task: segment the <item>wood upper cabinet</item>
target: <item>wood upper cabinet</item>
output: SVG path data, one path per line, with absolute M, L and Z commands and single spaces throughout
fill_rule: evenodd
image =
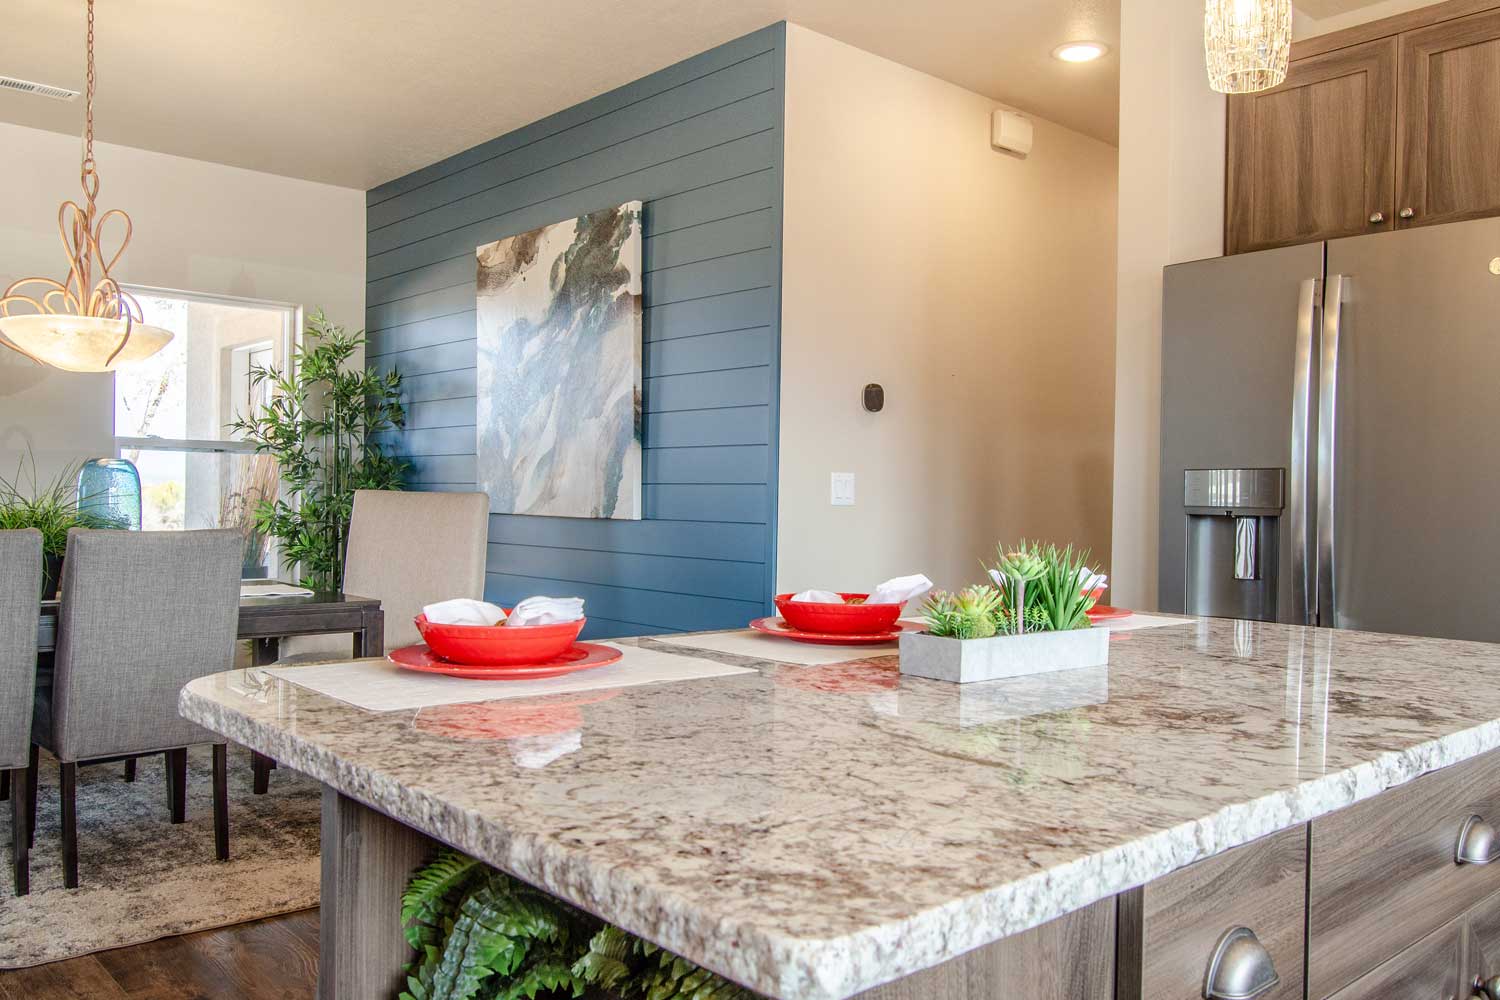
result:
M 1226 251 L 1233 253 L 1500 214 L 1500 0 L 1448 0 L 1404 14 L 1295 44 L 1287 81 L 1273 90 L 1229 98 L 1226 179 Z
M 1227 252 L 1235 253 L 1390 229 L 1395 185 L 1394 134 L 1398 45 L 1391 37 L 1297 60 L 1283 86 L 1256 94 L 1234 96 L 1228 100 Z
M 1500 9 L 1451 20 L 1400 35 L 1400 75 L 1398 122 L 1398 216 L 1401 225 L 1433 224 L 1500 214 Z

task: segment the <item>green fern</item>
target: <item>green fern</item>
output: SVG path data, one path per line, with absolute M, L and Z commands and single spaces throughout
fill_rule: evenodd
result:
M 448 896 L 459 888 L 479 865 L 478 860 L 443 847 L 435 860 L 418 872 L 402 895 L 401 919 L 408 943 L 419 951 L 427 940 L 423 930 L 433 929 L 440 924 Z
M 756 995 L 696 965 L 459 853 L 445 850 L 413 877 L 402 900 L 402 919 L 415 954 L 400 1000 L 557 1000 L 580 997 L 591 987 L 609 991 L 627 1000 L 757 1000 Z
M 445 942 L 441 959 L 434 975 L 430 994 L 431 1000 L 470 1000 L 477 996 L 485 980 L 495 975 L 508 975 L 517 971 L 530 945 L 530 938 L 512 935 L 506 932 L 517 925 L 510 909 L 513 899 L 503 882 L 496 880 L 482 885 L 466 896 Z
M 590 939 L 587 951 L 572 965 L 572 971 L 585 983 L 613 991 L 631 976 L 632 970 L 628 963 L 631 952 L 631 936 L 617 927 L 607 924 Z

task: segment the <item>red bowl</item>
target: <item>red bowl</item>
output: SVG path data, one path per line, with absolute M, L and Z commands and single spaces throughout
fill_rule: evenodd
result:
M 792 594 L 782 594 L 775 598 L 776 607 L 788 624 L 797 631 L 831 634 L 877 634 L 894 630 L 903 605 L 832 604 L 790 601 Z M 844 598 L 866 598 L 869 594 L 848 593 L 839 595 Z
M 433 654 L 453 662 L 467 665 L 502 666 L 544 663 L 560 655 L 574 644 L 586 623 L 586 619 L 558 624 L 520 626 L 516 627 L 504 625 L 489 626 L 438 624 L 430 623 L 424 614 L 419 614 L 413 621 Z

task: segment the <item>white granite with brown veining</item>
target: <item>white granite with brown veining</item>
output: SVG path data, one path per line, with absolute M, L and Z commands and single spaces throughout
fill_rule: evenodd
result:
M 181 695 L 185 716 L 767 995 L 792 1000 L 840 999 L 1028 928 L 1201 859 L 1500 746 L 1500 646 L 1216 621 L 1116 635 L 1109 667 L 962 687 L 899 676 L 894 657 L 819 668 L 757 662 L 757 674 L 609 692 L 591 704 L 565 698 L 528 708 L 511 701 L 416 712 L 366 713 L 279 680 L 239 671 L 195 681 Z M 744 663 L 734 656 L 659 648 Z

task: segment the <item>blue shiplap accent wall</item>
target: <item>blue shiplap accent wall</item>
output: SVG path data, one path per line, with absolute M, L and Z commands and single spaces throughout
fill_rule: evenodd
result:
M 398 368 L 405 376 L 408 428 L 388 442 L 412 463 L 411 489 L 473 490 L 475 479 L 475 246 L 635 198 L 644 200 L 644 520 L 631 522 L 495 515 L 491 516 L 486 596 L 505 603 L 536 592 L 586 598 L 590 637 L 736 627 L 769 610 L 774 577 L 781 246 L 784 25 L 773 25 L 368 192 L 367 301 L 368 359 L 376 368 Z

